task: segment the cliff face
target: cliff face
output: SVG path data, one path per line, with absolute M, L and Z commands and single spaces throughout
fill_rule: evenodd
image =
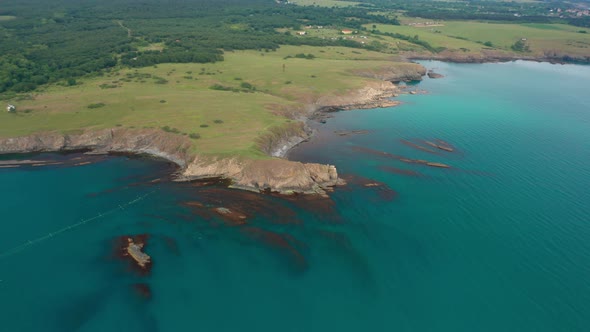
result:
M 117 128 L 85 132 L 81 134 L 71 135 L 55 133 L 42 133 L 21 137 L 0 139 L 0 153 L 4 154 L 9 153 L 64 151 L 87 149 L 98 153 L 117 152 L 124 152 L 140 154 L 145 153 L 170 160 L 182 167 L 186 166 L 187 152 L 191 143 L 187 138 L 177 135 L 173 135 L 157 130 L 134 130 Z
M 195 156 L 188 153 L 191 143 L 190 139 L 158 130 L 136 130 L 118 128 L 105 130 L 89 131 L 76 135 L 66 135 L 55 133 L 36 134 L 22 137 L 0 139 L 0 154 L 15 153 L 68 151 L 87 149 L 97 153 L 122 152 L 138 154 L 149 154 L 170 160 L 180 166 L 179 180 L 188 180 L 200 178 L 221 177 L 231 179 L 234 187 L 254 191 L 262 191 L 267 190 L 284 193 L 313 193 L 324 194 L 328 188 L 340 183 L 337 172 L 335 167 L 330 165 L 308 164 L 279 159 L 249 160 L 242 160 L 238 158 L 207 158 L 200 156 Z
M 309 134 L 306 130 L 304 122 L 294 121 L 296 122 L 291 122 L 282 126 L 271 128 L 269 133 L 264 134 L 257 139 L 257 144 L 260 149 L 268 155 L 275 157 L 284 157 L 290 149 L 309 138 Z
M 335 96 L 323 96 L 316 101 L 316 107 L 319 109 L 327 108 L 340 109 L 360 109 L 369 108 L 388 107 L 397 105 L 399 102 L 388 100 L 387 98 L 396 96 L 399 91 L 397 87 L 392 82 L 386 81 L 380 81 L 376 82 L 371 82 L 361 89 L 350 91 L 345 95 Z
M 351 72 L 355 75 L 375 79 L 379 81 L 368 82 L 363 88 L 355 90 L 349 91 L 344 95 L 336 95 L 324 96 L 318 99 L 315 103 L 315 109 L 332 110 L 363 109 L 397 106 L 400 102 L 389 100 L 388 98 L 397 96 L 400 90 L 394 83 L 421 80 L 423 76 L 427 74 L 426 68 L 419 64 L 411 63 L 397 63 L 390 66 L 384 67 L 374 70 L 355 70 Z
M 395 83 L 401 82 L 420 81 L 427 71 L 426 68 L 419 64 L 413 63 L 396 63 L 395 65 L 384 67 L 374 70 L 357 70 L 353 71 L 354 74 L 363 77 L 372 78 Z
M 192 179 L 216 177 L 232 178 L 232 187 L 248 190 L 257 191 L 269 190 L 287 194 L 291 193 L 324 194 L 330 187 L 344 183 L 338 177 L 335 166 L 312 163 L 305 163 L 290 161 L 282 159 L 242 160 L 237 158 L 215 159 L 201 158 L 197 157 L 182 174 L 185 179 Z

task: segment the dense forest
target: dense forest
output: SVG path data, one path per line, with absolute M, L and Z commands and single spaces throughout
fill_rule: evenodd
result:
M 539 23 L 562 22 L 581 26 L 585 25 L 585 18 L 569 17 L 561 18 L 555 15 L 551 15 L 550 9 L 559 8 L 563 10 L 577 8 L 573 2 L 549 0 L 543 1 L 517 1 L 479 0 L 457 1 L 408 0 L 354 0 L 362 3 L 362 6 L 376 10 L 395 10 L 404 11 L 406 16 L 446 20 L 459 20 L 463 19 L 476 20 L 487 20 L 530 23 Z
M 46 83 L 57 82 L 72 85 L 76 84 L 76 78 L 86 75 L 100 75 L 104 69 L 120 66 L 139 67 L 155 65 L 161 63 L 201 63 L 223 61 L 223 51 L 250 49 L 270 51 L 282 45 L 346 46 L 380 50 L 371 44 L 364 45 L 347 39 L 298 38 L 288 31 L 297 30 L 307 25 L 363 30 L 363 23 L 399 24 L 394 15 L 382 15 L 383 12 L 403 12 L 407 15 L 436 19 L 479 19 L 524 22 L 560 22 L 590 27 L 590 17 L 554 17 L 547 14 L 552 7 L 573 8 L 571 3 L 552 2 L 522 2 L 478 0 L 456 2 L 421 0 L 355 0 L 361 4 L 351 7 L 295 6 L 284 0 L 35 0 L 14 0 L 0 3 L 0 94 L 31 91 Z M 433 52 L 438 51 L 427 43 L 414 37 L 390 33 L 393 37 L 406 40 Z
M 275 29 L 282 28 L 300 29 L 303 24 L 310 24 L 361 29 L 362 25 L 371 22 L 397 24 L 397 20 L 379 15 L 370 14 L 363 8 L 330 8 L 293 6 L 271 0 L 172 0 L 168 1 L 150 0 L 99 0 L 53 0 L 23 0 L 12 4 L 3 4 L 0 8 L 0 16 L 7 18 L 0 21 L 0 92 L 26 92 L 48 82 L 64 81 L 68 84 L 76 84 L 75 78 L 119 65 L 138 67 L 161 63 L 188 62 L 204 63 L 223 60 L 223 51 L 242 49 L 273 50 L 282 45 L 335 45 L 361 47 L 358 43 L 345 40 L 328 40 L 316 38 L 298 38 L 288 33 L 280 33 Z M 150 49 L 147 45 L 159 44 L 161 49 Z

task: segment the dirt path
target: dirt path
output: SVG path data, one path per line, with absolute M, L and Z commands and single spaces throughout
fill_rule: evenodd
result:
M 132 30 L 127 27 L 123 25 L 123 21 L 117 20 L 119 21 L 115 21 L 119 26 L 126 30 L 127 30 L 128 37 L 131 38 L 132 36 Z

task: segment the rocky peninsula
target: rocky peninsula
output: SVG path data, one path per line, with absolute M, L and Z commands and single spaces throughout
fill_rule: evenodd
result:
M 85 150 L 93 154 L 121 153 L 144 154 L 166 159 L 179 166 L 176 176 L 177 181 L 187 181 L 206 178 L 224 178 L 231 181 L 231 187 L 258 192 L 277 192 L 283 194 L 301 193 L 325 195 L 334 186 L 346 183 L 339 176 L 335 166 L 291 161 L 277 157 L 284 156 L 287 151 L 295 145 L 309 138 L 310 133 L 305 128 L 303 122 L 324 113 L 342 110 L 396 106 L 400 102 L 389 100 L 401 92 L 395 82 L 420 80 L 427 72 L 425 68 L 418 64 L 409 63 L 376 70 L 356 70 L 353 74 L 368 78 L 365 86 L 342 94 L 322 96 L 305 107 L 308 111 L 298 124 L 276 133 L 259 142 L 260 149 L 268 154 L 270 158 L 252 159 L 237 156 L 223 157 L 193 153 L 193 143 L 190 138 L 156 129 L 135 129 L 121 127 L 95 130 L 86 128 L 82 133 L 68 134 L 53 132 L 37 133 L 26 136 L 7 138 L 0 138 L 0 154 L 79 151 Z

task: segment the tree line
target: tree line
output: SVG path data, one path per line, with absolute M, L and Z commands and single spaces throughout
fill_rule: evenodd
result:
M 89 74 L 100 74 L 101 70 L 117 66 L 143 67 L 160 63 L 207 62 L 223 61 L 223 50 L 273 50 L 283 45 L 298 45 L 363 47 L 358 43 L 346 40 L 328 40 L 316 38 L 301 38 L 278 32 L 279 28 L 299 29 L 308 24 L 356 29 L 367 23 L 399 24 L 396 19 L 370 13 L 364 8 L 341 8 L 303 7 L 278 3 L 273 0 L 170 0 L 165 2 L 157 0 L 21 0 L 11 3 L 3 4 L 0 15 L 16 16 L 13 20 L 0 21 L 0 93 L 32 91 L 42 84 L 74 79 Z M 141 46 L 160 42 L 165 47 L 160 51 Z

